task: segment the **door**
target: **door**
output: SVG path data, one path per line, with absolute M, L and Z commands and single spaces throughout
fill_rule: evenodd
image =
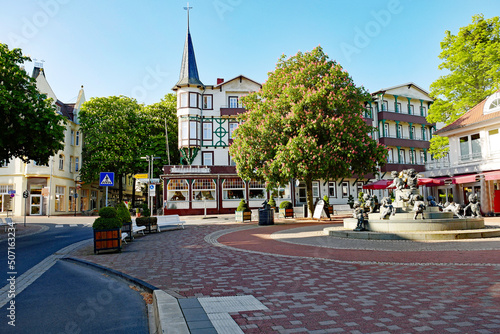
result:
M 42 195 L 36 194 L 31 194 L 30 197 L 30 215 L 42 215 Z
M 296 204 L 306 204 L 307 200 L 307 196 L 305 183 L 300 182 L 298 189 L 298 203 Z

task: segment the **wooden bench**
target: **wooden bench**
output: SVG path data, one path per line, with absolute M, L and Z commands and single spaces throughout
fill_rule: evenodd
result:
M 352 214 L 353 210 L 350 206 L 351 205 L 345 204 L 341 204 L 339 205 L 333 205 L 333 213 L 338 215 L 340 211 L 341 212 Z
M 157 220 L 158 232 L 161 232 L 161 227 L 166 227 L 170 226 L 172 227 L 176 226 L 178 228 L 182 227 L 183 230 L 184 228 L 185 221 L 181 221 L 179 215 L 166 215 L 164 216 L 156 216 Z

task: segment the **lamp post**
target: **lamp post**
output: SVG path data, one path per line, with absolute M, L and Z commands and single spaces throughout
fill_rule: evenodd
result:
M 141 159 L 148 161 L 148 178 L 149 180 L 147 184 L 148 184 L 147 197 L 148 203 L 148 207 L 151 212 L 152 210 L 152 203 L 151 196 L 149 196 L 149 185 L 151 182 L 151 180 L 154 176 L 154 168 L 153 170 L 154 164 L 154 160 L 157 160 L 162 158 L 160 157 L 155 157 L 152 155 L 148 155 L 150 156 L 141 157 Z

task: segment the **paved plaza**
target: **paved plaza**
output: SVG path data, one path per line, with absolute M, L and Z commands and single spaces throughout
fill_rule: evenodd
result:
M 340 222 L 307 223 L 290 221 L 272 226 L 259 226 L 255 224 L 238 224 L 231 222 L 232 215 L 210 219 L 189 218 L 185 229 L 142 236 L 125 246 L 122 253 L 94 255 L 90 246 L 78 249 L 72 256 L 120 271 L 151 284 L 180 299 L 195 298 L 244 296 L 255 299 L 263 305 L 260 309 L 226 311 L 244 333 L 466 333 L 500 333 L 500 238 L 444 242 L 346 240 L 322 235 L 322 229 Z M 486 225 L 496 224 L 497 218 L 486 218 Z

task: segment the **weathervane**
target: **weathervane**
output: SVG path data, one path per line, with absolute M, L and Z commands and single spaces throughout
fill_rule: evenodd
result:
M 194 7 L 190 7 L 189 4 L 189 2 L 187 2 L 187 7 L 184 7 L 184 10 L 187 10 L 187 17 L 188 29 L 189 27 L 189 10 L 193 8 Z

